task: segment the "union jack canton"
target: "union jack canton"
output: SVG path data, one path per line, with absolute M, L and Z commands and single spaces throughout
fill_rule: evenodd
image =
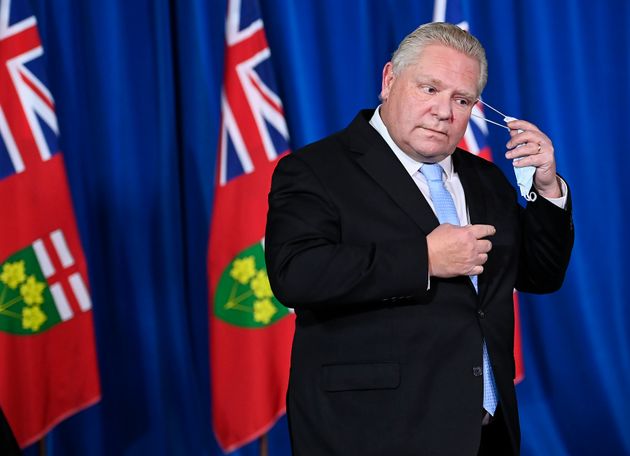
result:
M 49 160 L 58 150 L 57 143 L 58 127 L 53 98 L 46 85 L 42 48 L 35 17 L 31 13 L 27 2 L 7 0 L 0 0 L 0 138 L 0 179 L 22 172 L 34 163 Z
M 223 186 L 230 180 L 244 174 L 253 173 L 257 167 L 265 167 L 289 149 L 288 140 L 288 131 L 281 101 L 278 95 L 270 59 L 270 52 L 264 31 L 263 24 L 256 2 L 236 0 L 228 2 L 228 10 L 226 26 L 226 48 L 224 78 L 224 85 L 222 93 L 222 118 L 219 149 L 219 185 Z

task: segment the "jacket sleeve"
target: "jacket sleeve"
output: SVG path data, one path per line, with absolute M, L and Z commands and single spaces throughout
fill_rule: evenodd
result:
M 542 197 L 538 197 L 535 202 L 530 202 L 521 214 L 522 238 L 522 243 L 519 261 L 519 271 L 516 286 L 516 290 L 533 293 L 549 293 L 558 290 L 562 285 L 569 262 L 574 240 L 574 232 L 571 207 L 571 195 L 569 190 L 566 209 L 562 209 Z
M 268 275 L 275 295 L 286 307 L 321 309 L 325 307 L 390 302 L 427 295 L 428 266 L 426 238 L 421 237 L 384 242 L 357 244 L 343 242 L 342 235 L 341 217 L 332 197 L 315 173 L 299 155 L 293 154 L 282 159 L 275 170 L 270 194 L 265 243 L 265 252 Z

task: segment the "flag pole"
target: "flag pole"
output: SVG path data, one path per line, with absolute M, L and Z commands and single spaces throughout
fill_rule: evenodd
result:
M 45 437 L 42 437 L 39 441 L 39 456 L 46 456 L 46 450 Z
M 259 455 L 262 456 L 268 456 L 268 437 L 267 433 L 264 433 L 259 439 Z

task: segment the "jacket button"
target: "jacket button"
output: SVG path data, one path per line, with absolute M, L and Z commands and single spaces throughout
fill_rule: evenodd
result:
M 483 373 L 482 367 L 478 366 L 474 366 L 476 367 L 473 367 L 473 375 L 476 377 L 478 377 L 482 375 Z
M 483 310 L 479 309 L 477 312 L 478 315 L 480 319 L 486 318 L 485 317 L 485 312 Z

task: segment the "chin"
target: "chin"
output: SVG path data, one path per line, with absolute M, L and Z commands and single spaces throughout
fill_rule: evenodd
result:
M 417 155 L 428 157 L 446 156 L 450 154 L 447 152 L 448 148 L 443 144 L 438 145 L 434 143 L 429 143 L 429 145 L 425 142 L 420 144 L 414 145 L 413 150 L 418 151 Z

